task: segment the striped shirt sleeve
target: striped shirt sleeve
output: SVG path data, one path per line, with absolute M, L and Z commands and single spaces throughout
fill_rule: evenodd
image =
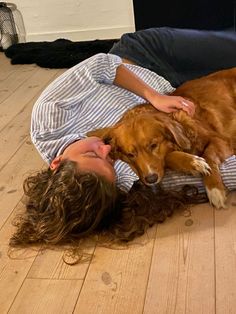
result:
M 165 175 L 161 183 L 162 187 L 166 190 L 173 190 L 177 191 L 181 190 L 184 185 L 193 185 L 197 187 L 198 188 L 198 192 L 201 193 L 205 192 L 204 184 L 202 178 L 202 176 L 196 176 L 183 174 L 178 172 L 170 171 L 167 170 Z M 227 159 L 221 164 L 220 169 L 221 174 L 223 182 L 226 188 L 230 191 L 235 190 L 236 188 L 236 156 L 234 155 Z
M 180 191 L 185 185 L 189 185 L 197 187 L 199 193 L 205 192 L 204 182 L 203 184 L 202 176 L 197 176 L 189 175 L 174 171 L 170 170 L 166 170 L 165 176 L 163 178 L 160 184 L 164 190 L 169 190 Z M 121 161 L 117 161 L 115 166 L 117 173 L 117 184 L 121 189 L 125 191 L 129 191 L 135 181 L 139 179 L 138 177 L 131 169 L 127 164 Z M 224 161 L 220 166 L 220 170 L 223 182 L 226 188 L 230 191 L 236 190 L 236 155 L 233 155 Z
M 205 192 L 204 182 L 203 184 L 202 176 L 198 176 L 188 175 L 178 172 L 167 170 L 160 184 L 164 190 L 170 190 L 179 191 L 186 185 L 194 186 L 197 187 L 199 193 Z M 221 174 L 223 182 L 226 188 L 230 191 L 236 190 L 236 154 L 227 159 L 221 164 L 220 169 Z M 126 167 L 125 163 L 119 161 L 117 166 L 117 172 L 118 174 L 117 179 L 117 183 L 120 188 L 125 191 L 129 191 L 133 184 L 138 178 L 136 174 L 130 169 L 132 168 Z
M 49 164 L 54 157 L 58 155 L 70 144 L 76 140 L 85 137 L 77 131 L 73 133 L 73 125 L 79 121 L 83 112 L 83 102 L 96 92 L 100 84 L 112 84 L 115 78 L 116 73 L 116 69 L 122 62 L 120 57 L 113 55 L 100 53 L 80 63 L 67 71 L 48 86 L 35 104 L 32 112 L 31 129 L 31 137 L 32 141 L 43 158 Z

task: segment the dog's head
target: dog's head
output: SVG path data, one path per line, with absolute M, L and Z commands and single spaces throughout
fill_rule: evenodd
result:
M 88 133 L 89 136 L 96 136 L 101 137 L 104 141 L 112 146 L 112 159 L 120 159 L 128 163 L 137 174 L 144 184 L 149 185 L 157 184 L 162 178 L 164 174 L 165 162 L 165 157 L 168 152 L 175 150 L 188 150 L 190 147 L 190 140 L 185 136 L 183 128 L 180 124 L 167 115 L 159 112 L 157 114 L 147 113 L 129 116 L 123 119 L 115 125 L 111 127 L 96 130 Z

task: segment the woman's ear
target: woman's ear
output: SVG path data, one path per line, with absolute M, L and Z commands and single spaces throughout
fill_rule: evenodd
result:
M 54 158 L 50 165 L 50 169 L 53 170 L 57 169 L 60 164 L 62 159 L 62 155 L 59 156 Z

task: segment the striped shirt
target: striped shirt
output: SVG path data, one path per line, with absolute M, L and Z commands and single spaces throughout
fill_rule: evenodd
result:
M 77 140 L 85 138 L 88 131 L 112 125 L 116 123 L 127 110 L 139 104 L 146 102 L 144 99 L 128 91 L 112 84 L 116 74 L 116 69 L 122 62 L 121 58 L 115 55 L 100 53 L 76 65 L 65 72 L 48 86 L 41 95 L 33 107 L 31 125 L 31 135 L 32 141 L 43 159 L 49 164 L 56 156 L 60 155 L 67 146 Z M 164 78 L 149 70 L 135 65 L 125 64 L 128 68 L 144 81 L 161 94 L 166 94 L 175 90 Z M 202 179 L 199 177 L 188 176 L 172 172 L 168 172 L 164 178 L 163 183 L 163 188 L 180 188 L 185 184 L 194 184 L 198 186 L 200 190 L 204 190 Z M 117 185 L 124 190 L 129 190 L 138 177 L 125 162 L 118 160 L 115 164 L 115 168 L 117 179 Z M 222 174 L 227 187 L 230 189 L 236 188 L 236 164 L 235 155 L 226 161 L 222 166 Z

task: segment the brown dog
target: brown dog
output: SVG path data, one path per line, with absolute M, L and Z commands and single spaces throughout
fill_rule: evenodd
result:
M 225 207 L 226 192 L 218 168 L 222 162 L 236 151 L 236 68 L 220 71 L 204 77 L 184 83 L 172 95 L 181 96 L 194 102 L 196 106 L 194 117 L 188 116 L 183 110 L 170 114 L 161 113 L 149 104 L 140 105 L 126 112 L 119 122 L 114 126 L 89 132 L 88 135 L 95 135 L 109 142 L 112 146 L 113 158 L 122 160 L 128 163 L 138 175 L 144 184 L 151 185 L 160 182 L 164 174 L 164 169 L 168 168 L 187 173 L 202 175 L 210 203 L 218 208 Z

